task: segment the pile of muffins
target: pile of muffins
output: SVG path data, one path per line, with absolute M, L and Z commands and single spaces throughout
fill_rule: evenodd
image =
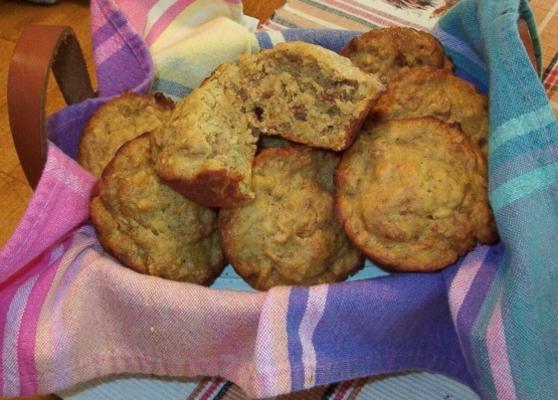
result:
M 193 92 L 176 104 L 159 94 L 153 98 L 127 93 L 103 105 L 86 125 L 77 157 L 83 166 L 100 178 L 90 203 L 91 218 L 103 248 L 125 265 L 139 272 L 168 279 L 210 285 L 228 262 L 253 287 L 262 291 L 278 285 L 310 285 L 343 280 L 363 267 L 365 255 L 382 267 L 400 271 L 436 271 L 451 264 L 478 244 L 494 243 L 498 237 L 488 201 L 486 154 L 488 126 L 487 97 L 452 73 L 452 65 L 438 41 L 429 34 L 408 28 L 389 28 L 368 32 L 352 40 L 339 55 L 318 46 L 300 42 L 285 43 L 222 65 Z

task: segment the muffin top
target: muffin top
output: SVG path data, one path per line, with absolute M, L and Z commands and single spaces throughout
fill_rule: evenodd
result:
M 349 150 L 344 154 L 336 172 L 336 203 L 339 219 L 350 238 L 366 255 L 381 265 L 403 271 L 434 271 L 449 265 L 474 247 L 476 243 L 492 243 L 498 239 L 487 196 L 487 169 L 483 154 L 458 127 L 452 126 L 432 118 L 387 121 L 378 125 L 369 124 Z
M 371 112 L 371 116 L 377 120 L 385 120 L 432 116 L 449 123 L 458 123 L 466 135 L 480 148 L 486 152 L 488 135 L 488 101 L 487 96 L 479 93 L 471 83 L 459 78 L 444 70 L 424 68 L 425 69 L 414 69 L 401 73 L 389 83 L 387 91 L 382 94 Z
M 330 152 L 314 150 L 300 146 L 267 148 L 257 155 L 254 166 L 254 179 L 255 199 L 243 207 L 219 210 L 219 226 L 225 253 L 237 272 L 255 288 L 263 290 L 279 285 L 309 285 L 342 280 L 363 266 L 363 260 L 360 254 L 351 244 L 334 217 L 333 190 L 333 172 L 339 157 Z
M 120 148 L 103 173 L 90 206 L 91 218 L 103 247 L 117 258 L 125 265 L 139 272 L 168 279 L 209 285 L 221 271 L 225 263 L 216 226 L 216 213 L 211 209 L 200 206 L 187 200 L 160 181 L 154 170 L 149 154 L 150 133 L 146 133 L 128 142 Z
M 99 108 L 86 125 L 79 145 L 78 156 L 78 162 L 86 169 L 98 177 L 100 177 L 103 170 L 122 144 L 146 132 L 150 132 L 160 126 L 163 120 L 169 117 L 173 104 L 171 100 L 158 93 L 154 98 L 147 96 L 131 93 L 126 93 L 109 101 Z
M 351 40 L 343 49 L 340 54 L 349 58 L 357 66 L 366 72 L 375 74 L 382 82 L 387 83 L 400 72 L 413 68 L 427 67 L 445 69 L 451 71 L 454 66 L 445 54 L 442 46 L 438 40 L 429 33 L 406 27 L 388 27 L 367 32 Z

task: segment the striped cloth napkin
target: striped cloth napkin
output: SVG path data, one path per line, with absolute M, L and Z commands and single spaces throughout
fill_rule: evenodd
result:
M 552 399 L 558 392 L 558 314 L 552 306 L 558 301 L 557 279 L 558 165 L 558 126 L 539 79 L 527 59 L 515 26 L 519 14 L 526 19 L 538 44 L 528 3 L 523 0 L 463 0 L 434 28 L 462 75 L 490 92 L 490 197 L 502 239 L 495 247 L 481 246 L 447 270 L 433 274 L 401 274 L 310 288 L 277 287 L 265 293 L 222 290 L 144 276 L 119 266 L 115 260 L 103 252 L 87 219 L 89 197 L 95 179 L 73 161 L 83 124 L 106 99 L 125 90 L 148 91 L 157 70 L 155 85 L 164 85 L 177 97 L 196 85 L 180 76 L 181 69 L 166 68 L 181 57 L 181 64 L 195 62 L 185 53 L 178 55 L 171 49 L 180 49 L 215 21 L 203 20 L 209 5 L 236 23 L 221 20 L 237 33 L 243 30 L 239 1 L 179 1 L 173 2 L 92 0 L 92 23 L 100 98 L 68 107 L 49 119 L 48 161 L 37 190 L 18 228 L 0 254 L 0 395 L 25 395 L 57 391 L 96 377 L 125 372 L 171 376 L 221 376 L 241 386 L 250 396 L 265 397 L 363 376 L 397 371 L 420 370 L 436 371 L 462 381 L 487 399 Z M 293 29 L 280 32 L 243 33 L 236 50 L 257 50 L 283 40 L 306 40 L 337 50 L 356 32 Z M 179 42 L 164 34 L 170 29 L 181 29 L 182 21 L 191 21 L 194 15 L 202 21 L 185 29 Z M 217 53 L 227 46 L 226 29 L 213 42 Z M 203 65 L 190 69 L 202 76 Z M 212 54 L 206 60 L 218 61 Z

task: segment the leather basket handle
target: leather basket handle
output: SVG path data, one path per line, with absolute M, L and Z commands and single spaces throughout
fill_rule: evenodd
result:
M 44 108 L 49 71 L 51 68 L 59 88 L 67 104 L 73 104 L 95 96 L 82 52 L 73 30 L 65 26 L 25 25 L 17 42 L 9 67 L 7 93 L 9 121 L 15 147 L 24 172 L 31 187 L 35 188 L 41 175 L 46 159 L 45 113 Z

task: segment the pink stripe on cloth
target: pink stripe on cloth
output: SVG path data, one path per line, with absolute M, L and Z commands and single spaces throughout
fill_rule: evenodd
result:
M 121 50 L 121 49 L 127 45 L 119 34 L 114 34 L 108 39 L 99 45 L 94 49 L 94 56 L 96 65 L 100 65 L 110 57 Z
M 91 29 L 91 32 L 96 32 L 100 27 L 104 26 L 107 21 L 104 14 L 101 12 L 96 1 L 91 1 L 90 4 Z
M 89 197 L 96 180 L 94 176 L 88 173 L 73 160 L 66 155 L 54 145 L 48 142 L 47 159 L 43 174 L 32 198 L 21 220 L 14 233 L 0 253 L 0 284 L 23 269 L 29 262 L 51 247 L 54 243 L 88 218 L 89 212 Z
M 259 372 L 254 369 L 254 353 L 261 309 L 267 293 L 248 293 L 209 289 L 201 286 L 165 280 L 139 274 L 118 264 L 113 258 L 102 252 L 91 228 L 80 229 L 80 243 L 85 244 L 88 237 L 93 240 L 78 253 L 70 255 L 73 245 L 65 254 L 69 262 L 77 262 L 79 266 L 63 263 L 60 268 L 76 268 L 72 278 L 64 285 L 62 272 L 59 273 L 42 311 L 37 334 L 36 356 L 41 392 L 53 392 L 96 377 L 123 372 L 153 374 L 161 376 L 221 376 L 250 389 Z M 53 294 L 65 286 L 63 297 L 57 302 Z M 58 346 L 53 352 L 53 344 Z
M 454 324 L 456 324 L 457 318 L 462 305 L 481 266 L 487 255 L 489 250 L 489 246 L 482 246 L 471 252 L 464 259 L 449 288 L 448 293 L 449 304 Z
M 8 282 L 9 284 L 0 285 L 0 391 L 3 391 L 5 371 L 4 364 L 8 364 L 9 360 L 4 359 L 3 350 L 3 344 L 5 341 L 6 328 L 8 327 L 8 313 L 14 297 L 20 288 L 28 279 L 31 271 L 27 270 L 23 276 L 17 277 L 17 279 L 12 279 Z
M 177 0 L 174 4 L 167 9 L 163 14 L 153 25 L 151 29 L 147 32 L 144 40 L 148 46 L 152 45 L 161 34 L 168 26 L 183 10 L 185 8 L 197 0 Z
M 267 297 L 262 309 L 256 342 L 255 361 L 256 367 L 260 372 L 259 380 L 255 384 L 254 392 L 260 397 L 268 397 L 272 394 L 289 391 L 291 387 L 291 373 L 289 364 L 286 365 L 282 364 L 283 360 L 288 360 L 287 315 L 288 310 L 289 298 L 291 291 L 289 287 L 275 287 L 268 291 Z M 280 369 L 281 375 L 277 374 Z
M 3 337 L 2 349 L 3 369 L 3 384 L 2 393 L 9 396 L 15 396 L 20 394 L 19 360 L 17 356 L 17 346 L 18 340 L 21 330 L 21 322 L 24 310 L 26 307 L 30 293 L 39 275 L 35 274 L 28 279 L 19 287 L 10 304 L 7 315 L 8 322 Z
M 70 377 L 65 368 L 71 363 L 68 344 L 66 340 L 64 314 L 60 313 L 53 317 L 50 311 L 58 308 L 67 297 L 70 290 L 81 269 L 87 267 L 88 263 L 82 256 L 83 251 L 99 243 L 96 240 L 93 226 L 85 225 L 73 233 L 71 246 L 66 250 L 55 277 L 53 283 L 56 290 L 52 290 L 47 297 L 40 320 L 41 324 L 47 326 L 36 336 L 37 346 L 47 354 L 57 354 L 56 358 L 50 359 L 47 365 L 42 365 L 41 369 L 51 369 L 60 373 L 56 375 L 57 384 L 63 387 L 69 386 Z M 43 390 L 40 381 L 39 392 L 48 392 Z
M 41 273 L 30 294 L 28 303 L 23 314 L 18 342 L 18 358 L 20 382 L 20 395 L 25 396 L 36 394 L 38 390 L 38 378 L 35 360 L 35 354 L 36 334 L 41 310 L 47 295 L 52 286 L 52 283 L 63 255 L 70 245 L 71 241 L 71 236 L 50 253 L 50 259 L 45 270 Z
M 158 0 L 144 0 L 140 1 L 134 0 L 115 0 L 115 2 L 120 9 L 126 16 L 129 22 L 139 35 L 143 36 L 147 18 L 148 11 L 151 9 L 154 4 L 156 4 Z
M 486 343 L 491 372 L 496 390 L 498 400 L 516 400 L 515 388 L 513 380 L 509 361 L 504 328 L 502 318 L 501 297 L 498 297 L 494 310 L 487 327 L 486 336 Z

